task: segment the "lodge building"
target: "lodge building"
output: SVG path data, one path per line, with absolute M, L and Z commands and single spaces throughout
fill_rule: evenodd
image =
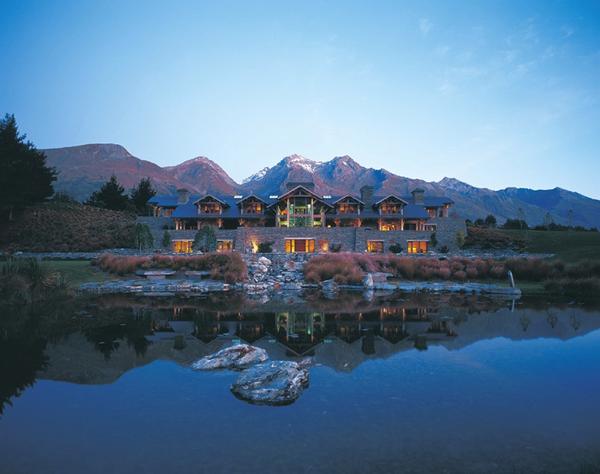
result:
M 313 182 L 288 183 L 285 194 L 264 196 L 256 194 L 226 196 L 215 194 L 193 195 L 183 188 L 177 194 L 156 196 L 149 201 L 153 211 L 153 218 L 146 218 L 145 222 L 152 224 L 162 223 L 162 227 L 152 226 L 160 241 L 159 228 L 173 228 L 173 251 L 190 253 L 195 232 L 208 224 L 217 230 L 217 250 L 256 251 L 260 242 L 272 242 L 275 252 L 320 252 L 329 250 L 383 252 L 394 244 L 409 253 L 426 253 L 431 250 L 431 236 L 434 232 L 440 246 L 455 247 L 455 233 L 463 227 L 465 223 L 449 214 L 453 201 L 446 197 L 428 196 L 422 188 L 414 189 L 408 197 L 392 194 L 376 196 L 371 186 L 362 186 L 359 195 L 348 194 L 340 196 L 322 195 L 315 192 Z

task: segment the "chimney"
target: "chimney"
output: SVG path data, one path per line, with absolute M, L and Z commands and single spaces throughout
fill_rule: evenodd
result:
M 414 204 L 423 205 L 424 203 L 424 189 L 420 188 L 416 188 L 411 192 Z
M 360 198 L 363 203 L 364 203 L 365 207 L 366 208 L 371 207 L 373 203 L 373 199 L 374 187 L 372 186 L 366 185 L 360 188 Z
M 186 189 L 182 188 L 177 190 L 177 203 L 180 204 L 185 204 L 188 202 L 190 195 L 189 191 Z

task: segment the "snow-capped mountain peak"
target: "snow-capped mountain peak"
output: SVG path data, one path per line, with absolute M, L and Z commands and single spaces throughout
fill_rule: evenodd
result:
M 246 178 L 242 181 L 242 184 L 244 184 L 262 179 L 263 179 L 270 169 L 269 167 L 264 167 L 256 173 Z

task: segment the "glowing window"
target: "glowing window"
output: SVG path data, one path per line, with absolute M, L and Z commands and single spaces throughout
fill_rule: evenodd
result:
M 217 244 L 216 248 L 218 252 L 225 252 L 232 251 L 233 249 L 233 240 L 224 240 L 219 239 L 218 241 L 217 239 Z
M 428 249 L 428 241 L 408 241 L 407 244 L 407 250 L 409 254 L 427 253 Z
M 172 243 L 172 248 L 174 252 L 179 253 L 190 253 L 193 251 L 192 246 L 193 241 L 191 240 L 174 240 Z
M 379 240 L 368 240 L 367 243 L 367 251 L 373 253 L 383 253 L 384 251 L 384 245 L 383 241 Z

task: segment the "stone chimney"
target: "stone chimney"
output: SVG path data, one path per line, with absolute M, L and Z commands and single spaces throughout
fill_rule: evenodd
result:
M 414 204 L 423 205 L 424 203 L 424 196 L 425 190 L 421 188 L 416 188 L 411 192 L 413 201 Z
M 190 195 L 189 191 L 186 189 L 182 188 L 177 190 L 177 204 L 185 204 L 189 201 Z
M 360 198 L 363 203 L 364 203 L 365 207 L 366 208 L 367 208 L 373 205 L 373 198 L 374 190 L 373 186 L 366 185 L 360 188 Z

